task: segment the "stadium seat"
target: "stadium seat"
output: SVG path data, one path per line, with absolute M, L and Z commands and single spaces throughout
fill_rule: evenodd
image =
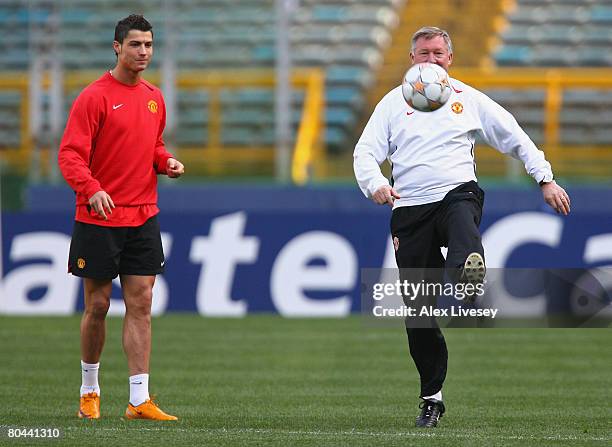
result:
M 531 50 L 528 46 L 510 45 L 503 45 L 497 52 L 495 57 L 497 62 L 500 66 L 520 66 L 529 65 L 531 62 Z
M 176 133 L 175 138 L 176 145 L 191 147 L 196 147 L 206 145 L 207 141 L 207 133 L 204 127 L 189 126 Z
M 509 25 L 499 36 L 501 44 L 494 53 L 494 58 L 499 66 L 514 67 L 534 66 L 547 67 L 612 67 L 612 54 L 609 50 L 612 40 L 612 1 L 566 0 L 517 0 L 515 9 L 507 17 Z M 608 130 L 612 117 L 607 111 L 612 109 L 612 93 L 607 91 L 584 89 L 564 90 L 560 120 L 560 139 L 562 144 L 610 144 L 611 138 Z M 543 100 L 538 104 L 529 103 L 526 95 L 502 94 L 497 99 L 515 113 L 525 128 L 542 133 L 543 121 Z M 537 141 L 539 137 L 530 130 L 530 135 Z
M 612 61 L 606 56 L 605 48 L 590 49 L 593 45 L 607 47 L 612 40 L 612 28 L 604 25 L 612 23 L 612 5 L 599 5 L 594 2 L 578 0 L 550 1 L 520 0 L 517 4 L 517 8 L 507 16 L 510 26 L 499 35 L 502 43 L 495 53 L 495 61 L 502 66 L 522 66 L 530 64 L 538 66 L 566 66 L 570 65 L 595 66 L 605 66 L 612 65 Z M 598 59 L 595 55 L 598 50 L 600 54 Z M 533 47 L 539 45 L 539 49 Z
M 403 0 L 374 0 L 367 2 L 352 0 L 301 0 L 291 17 L 290 31 L 292 63 L 296 67 L 321 67 L 326 73 L 326 99 L 331 107 L 330 120 L 326 125 L 330 129 L 345 128 L 355 122 L 364 98 L 365 90 L 372 82 L 372 68 L 380 64 L 382 48 L 389 43 L 391 26 L 397 23 L 396 9 L 403 4 Z M 275 45 L 276 34 L 274 0 L 243 0 L 236 2 L 221 0 L 193 0 L 170 3 L 174 24 L 181 29 L 181 41 L 174 52 L 180 70 L 205 69 L 273 68 L 276 56 Z M 59 34 L 63 51 L 62 58 L 66 70 L 107 70 L 114 62 L 111 45 L 112 31 L 118 19 L 126 14 L 124 5 L 103 0 L 71 0 L 55 4 L 63 26 Z M 28 42 L 28 24 L 44 26 L 53 10 L 50 2 L 36 2 L 32 8 L 24 8 L 22 2 L 9 2 L 0 6 L 0 23 L 5 37 L 0 44 L 0 63 L 5 70 L 27 70 L 30 55 L 22 49 Z M 259 137 L 272 141 L 273 137 L 253 130 L 252 126 L 260 126 L 264 116 L 273 116 L 274 103 L 271 91 L 247 93 L 246 89 L 237 96 L 229 98 L 228 103 L 244 104 L 250 101 L 260 110 L 249 109 L 242 114 L 232 109 L 227 113 L 231 120 L 244 124 L 245 132 L 253 132 L 248 139 L 232 125 L 237 137 L 224 130 L 222 138 L 256 145 Z M 208 120 L 208 96 L 190 91 L 185 95 L 180 91 L 177 120 L 178 128 L 174 134 L 178 144 L 189 143 L 201 139 Z M 163 25 L 164 11 L 157 2 L 142 1 L 133 4 L 154 23 L 157 56 L 153 60 L 151 69 L 159 69 L 167 30 Z M 340 138 L 348 138 L 344 132 L 329 130 L 333 145 L 339 145 Z M 298 113 L 303 102 L 303 91 L 295 94 L 294 115 Z M 65 103 L 71 104 L 77 92 L 69 92 Z M 8 107 L 15 113 L 18 101 Z M 223 93 L 223 108 L 227 96 Z
M 334 105 L 341 104 L 350 104 L 352 107 L 357 108 L 362 104 L 363 98 L 358 88 L 354 87 L 339 87 L 334 89 L 327 92 L 326 97 L 326 104 Z
M 612 25 L 612 5 L 607 5 L 603 6 L 596 6 L 592 8 L 591 15 L 591 19 L 593 23 L 601 24 L 605 24 Z

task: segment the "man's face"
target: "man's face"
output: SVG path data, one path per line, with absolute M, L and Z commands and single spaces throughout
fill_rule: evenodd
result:
M 151 31 L 130 30 L 122 43 L 114 41 L 113 46 L 115 51 L 118 55 L 118 63 L 127 69 L 134 72 L 139 72 L 145 70 L 149 64 L 153 53 L 153 39 Z
M 447 71 L 452 62 L 453 55 L 448 49 L 446 42 L 442 36 L 436 36 L 428 40 L 426 37 L 420 37 L 415 43 L 415 48 L 410 54 L 413 64 L 415 64 L 427 62 L 439 65 Z

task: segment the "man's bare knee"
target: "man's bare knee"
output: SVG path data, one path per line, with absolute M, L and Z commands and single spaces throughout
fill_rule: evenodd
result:
M 126 311 L 134 315 L 145 316 L 150 315 L 151 311 L 152 299 L 152 289 L 145 287 L 139 288 L 136 290 L 132 290 L 130 294 L 125 296 Z
M 134 317 L 150 317 L 152 301 L 152 290 L 155 278 L 154 277 L 132 276 L 121 276 L 122 288 L 127 313 Z
M 103 294 L 95 293 L 90 295 L 86 301 L 85 306 L 85 313 L 97 319 L 104 319 L 108 312 L 110 305 L 110 299 Z
M 151 302 L 149 301 L 147 302 L 131 303 L 130 305 L 126 305 L 126 312 L 132 316 L 139 317 L 146 317 L 150 316 L 151 312 Z
M 85 279 L 85 294 L 84 313 L 88 316 L 98 319 L 104 319 L 108 312 L 110 305 L 110 296 L 112 285 L 110 282 L 106 283 L 100 283 L 93 280 Z

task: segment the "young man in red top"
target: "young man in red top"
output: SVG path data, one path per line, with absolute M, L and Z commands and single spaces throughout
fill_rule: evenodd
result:
M 165 106 L 161 91 L 141 78 L 141 72 L 147 68 L 153 53 L 152 25 L 141 15 L 131 15 L 117 23 L 113 46 L 118 61 L 115 67 L 84 89 L 73 104 L 60 147 L 58 159 L 63 176 L 76 193 L 76 215 L 70 250 L 68 271 L 84 280 L 84 312 L 81 323 L 82 380 L 79 418 L 100 418 L 100 388 L 98 382 L 99 361 L 105 340 L 105 318 L 109 308 L 113 277 L 119 275 L 126 309 L 123 330 L 123 346 L 127 357 L 130 376 L 130 397 L 125 416 L 130 419 L 177 420 L 175 416 L 168 415 L 152 402 L 148 394 L 149 362 L 151 343 L 151 313 L 152 291 L 156 275 L 164 272 L 164 258 L 157 216 L 157 173 L 176 178 L 183 174 L 184 166 L 166 151 L 162 137 L 165 124 Z

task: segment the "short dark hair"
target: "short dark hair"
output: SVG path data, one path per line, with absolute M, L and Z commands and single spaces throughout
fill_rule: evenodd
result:
M 114 36 L 114 40 L 122 44 L 129 31 L 133 29 L 146 32 L 146 31 L 150 31 L 153 33 L 152 29 L 152 25 L 145 19 L 143 15 L 132 14 L 127 17 L 120 20 L 117 24 L 115 28 Z

